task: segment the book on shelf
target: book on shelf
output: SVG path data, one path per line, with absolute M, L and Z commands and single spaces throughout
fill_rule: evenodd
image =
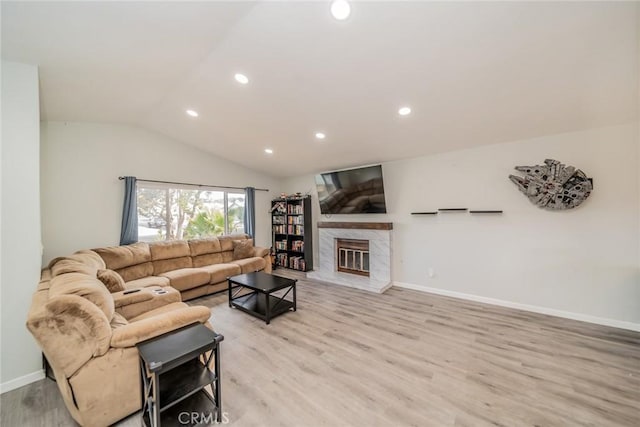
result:
M 287 234 L 299 236 L 303 236 L 304 234 L 304 226 L 300 225 L 289 225 L 287 229 Z
M 300 225 L 304 224 L 304 217 L 302 216 L 288 216 L 287 221 L 288 224 L 296 224 Z
M 287 232 L 285 225 L 273 225 L 273 232 L 276 234 L 286 234 L 286 230 Z
M 289 268 L 303 271 L 306 270 L 306 264 L 304 258 L 299 256 L 289 257 Z
M 273 218 L 272 223 L 275 224 L 285 224 L 285 216 L 281 216 L 275 215 L 271 218 Z
M 304 252 L 304 241 L 300 240 L 295 240 L 291 242 L 291 246 L 290 251 Z
M 276 254 L 276 264 L 280 266 L 287 267 L 288 265 L 288 255 L 285 253 L 279 253 L 281 254 Z
M 296 215 L 300 215 L 304 213 L 304 208 L 302 204 L 290 204 L 287 206 L 288 210 L 288 214 Z
M 275 244 L 275 249 L 278 250 L 286 250 L 287 248 L 287 241 L 285 240 L 281 241 L 276 241 Z

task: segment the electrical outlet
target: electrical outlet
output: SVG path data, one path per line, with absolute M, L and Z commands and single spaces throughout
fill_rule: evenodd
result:
M 429 278 L 433 278 L 435 275 L 434 267 L 433 269 L 431 266 L 428 270 L 428 274 L 427 272 Z

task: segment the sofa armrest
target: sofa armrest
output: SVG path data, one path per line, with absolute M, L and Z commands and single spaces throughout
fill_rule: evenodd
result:
M 265 273 L 271 274 L 272 270 L 272 262 L 271 258 L 270 249 L 269 248 L 261 247 L 254 247 L 254 257 L 260 257 L 264 259 L 265 261 L 265 267 L 263 271 Z
M 42 349 L 52 366 L 59 371 L 63 372 L 65 377 L 69 378 L 88 361 L 93 357 L 104 355 L 109 349 L 112 331 L 107 318 L 104 312 L 93 303 L 86 299 L 77 295 L 61 295 L 52 298 L 43 305 L 37 309 L 30 311 L 27 321 L 27 327 Z
M 153 295 L 151 290 L 142 288 L 140 291 L 132 293 L 124 294 L 127 290 L 113 293 L 112 295 L 116 309 L 125 306 L 146 301 L 153 299 Z
M 180 328 L 195 323 L 205 323 L 211 315 L 210 308 L 203 306 L 195 306 L 191 307 L 187 307 L 151 317 L 122 326 L 114 330 L 111 337 L 111 347 L 120 348 L 132 347 L 141 342 Z
M 258 246 L 254 247 L 254 257 L 263 257 L 269 254 L 269 249 L 264 247 L 256 247 Z

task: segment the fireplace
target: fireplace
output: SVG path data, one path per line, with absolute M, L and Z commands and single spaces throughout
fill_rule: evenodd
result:
M 307 273 L 307 277 L 320 281 L 369 291 L 377 293 L 382 293 L 392 285 L 391 278 L 392 223 L 356 222 L 318 222 L 319 246 L 319 262 L 314 270 Z
M 370 265 L 369 241 L 360 239 L 350 239 L 336 238 L 336 254 L 335 258 L 337 271 L 369 277 Z

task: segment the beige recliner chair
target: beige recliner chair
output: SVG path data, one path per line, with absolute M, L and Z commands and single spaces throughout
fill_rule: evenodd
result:
M 180 301 L 179 292 L 153 294 L 154 290 L 150 289 L 117 298 L 95 277 L 98 269 L 105 269 L 105 261 L 94 251 L 81 251 L 62 260 L 54 260 L 50 269 L 43 270 L 41 281 L 34 296 L 26 325 L 37 341 L 52 368 L 65 403 L 73 418 L 81 425 L 94 427 L 107 426 L 141 409 L 141 395 L 138 353 L 135 345 L 140 342 L 197 322 L 209 325 L 210 310 L 203 306 L 190 307 Z

